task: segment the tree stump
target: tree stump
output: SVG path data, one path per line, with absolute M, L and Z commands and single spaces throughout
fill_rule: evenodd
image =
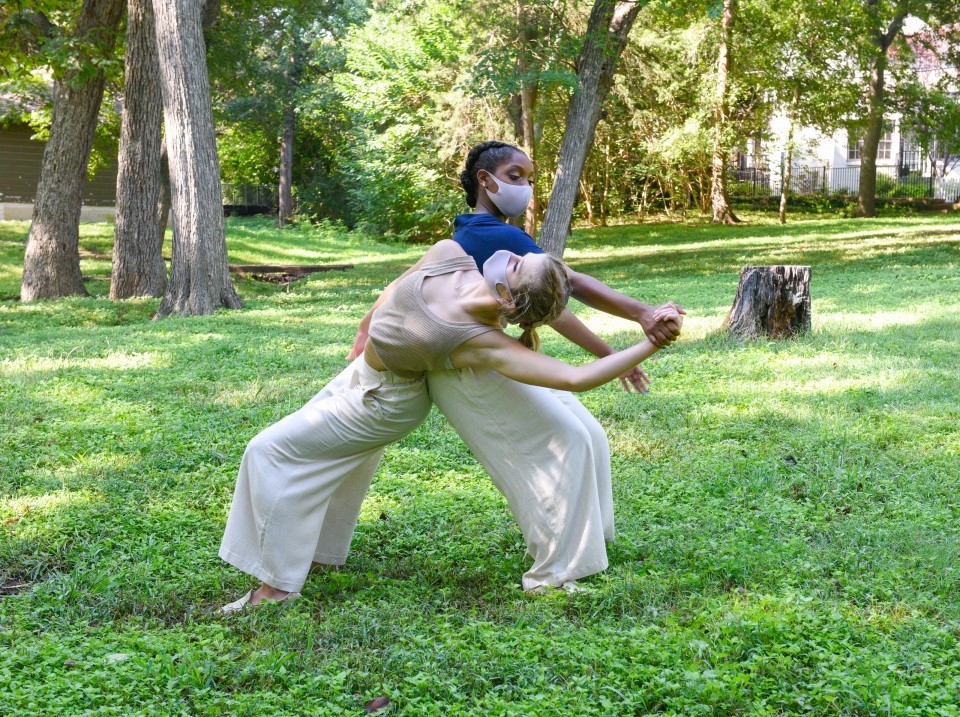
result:
M 811 305 L 810 290 L 811 268 L 807 266 L 751 266 L 742 269 L 734 303 L 723 325 L 733 333 L 744 338 L 754 338 L 765 335 L 775 338 L 784 338 L 809 331 L 811 324 Z

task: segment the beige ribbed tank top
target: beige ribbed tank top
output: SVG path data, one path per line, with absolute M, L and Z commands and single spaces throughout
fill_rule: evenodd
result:
M 425 278 L 465 270 L 476 271 L 477 267 L 473 257 L 463 256 L 430 263 L 405 277 L 398 283 L 393 292 L 373 314 L 368 335 L 378 356 L 390 371 L 404 377 L 414 377 L 426 371 L 453 368 L 448 355 L 456 348 L 469 339 L 486 332 L 500 330 L 496 327 L 476 322 L 454 322 L 440 318 L 428 308 L 422 296 L 421 288 Z

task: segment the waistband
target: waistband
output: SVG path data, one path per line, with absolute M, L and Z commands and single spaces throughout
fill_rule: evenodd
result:
M 355 365 L 358 372 L 361 376 L 364 382 L 369 381 L 380 384 L 398 385 L 411 384 L 423 381 L 426 375 L 422 373 L 415 377 L 401 376 L 389 370 L 379 371 L 369 366 L 362 354 L 357 360 Z

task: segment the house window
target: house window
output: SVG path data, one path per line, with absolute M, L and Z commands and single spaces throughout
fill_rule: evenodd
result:
M 884 160 L 891 160 L 893 153 L 893 141 L 892 132 L 886 132 L 881 138 L 879 143 L 876 157 L 877 161 Z M 863 148 L 863 139 L 859 139 L 855 144 L 848 145 L 848 161 L 860 161 Z
M 893 141 L 891 132 L 886 132 L 881 138 L 878 148 L 877 155 L 877 160 L 890 160 L 892 156 L 892 151 Z
M 848 161 L 859 161 L 861 157 L 861 153 L 863 145 L 863 140 L 861 139 L 854 144 L 848 145 Z

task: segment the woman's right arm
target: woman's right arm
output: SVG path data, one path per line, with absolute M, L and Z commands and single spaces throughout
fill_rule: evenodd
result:
M 489 368 L 522 383 L 576 392 L 589 390 L 615 379 L 656 352 L 659 348 L 647 339 L 631 347 L 579 366 L 573 366 L 553 358 L 528 349 L 514 339 L 499 331 L 491 331 L 473 338 L 461 345 L 451 356 L 452 364 L 458 368 Z

